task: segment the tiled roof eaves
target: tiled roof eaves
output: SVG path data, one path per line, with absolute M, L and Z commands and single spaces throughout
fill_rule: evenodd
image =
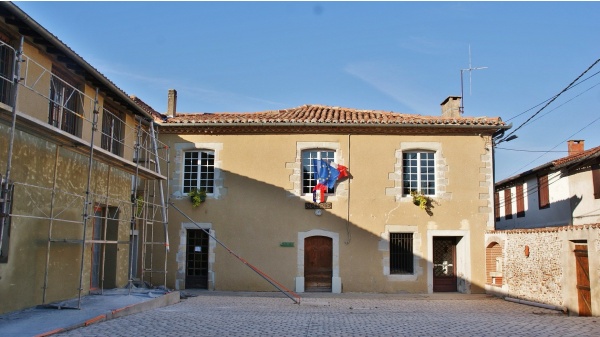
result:
M 2 2 L 0 5 L 4 6 L 4 7 L 21 20 L 31 29 L 41 36 L 62 52 L 68 57 L 75 61 L 81 67 L 109 89 L 116 93 L 123 101 L 128 103 L 132 109 L 136 110 L 141 115 L 147 117 L 152 117 L 132 100 L 126 93 L 115 84 L 86 61 L 57 37 L 51 33 L 38 23 L 12 2 Z
M 568 166 L 582 163 L 586 161 L 600 157 L 600 147 L 596 147 L 576 154 L 567 156 L 541 165 L 529 170 L 495 183 L 495 188 L 503 188 L 508 186 L 519 180 L 546 170 L 555 171 L 564 168 Z

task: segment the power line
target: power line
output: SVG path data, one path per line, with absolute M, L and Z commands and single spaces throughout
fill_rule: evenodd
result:
M 504 122 L 508 122 L 520 116 L 525 114 L 530 111 L 536 108 L 552 99 L 554 97 L 551 97 L 532 107 L 508 119 Z M 588 80 L 597 75 L 600 74 L 600 71 L 598 71 L 593 74 L 585 78 L 578 83 L 570 87 L 567 91 L 572 89 Z M 583 92 L 588 92 L 591 88 L 587 90 Z M 592 88 L 596 86 L 597 84 L 592 87 Z M 578 95 L 579 96 L 582 94 Z
M 600 116 L 576 132 L 571 135 L 566 139 L 563 140 L 549 150 L 544 153 L 531 161 L 523 166 L 516 170 L 511 173 L 511 176 L 520 171 L 532 163 L 536 161 L 552 150 L 561 145 L 568 140 L 573 138 L 574 136 L 595 123 L 599 120 L 600 120 Z
M 532 153 L 539 152 L 537 153 L 542 152 L 547 153 L 551 152 L 558 153 L 566 153 L 569 151 L 554 151 L 538 150 L 540 151 L 533 150 L 515 149 L 507 148 L 497 147 L 494 149 L 499 149 L 503 150 L 521 152 L 534 152 Z
M 510 137 L 512 135 L 517 131 L 524 126 L 529 122 L 537 115 L 561 95 L 572 87 L 573 87 L 575 83 L 598 63 L 600 62 L 600 59 L 598 59 L 591 65 L 581 74 L 566 87 L 560 92 L 548 101 L 546 104 L 530 117 L 523 123 L 507 135 L 506 134 L 506 138 Z

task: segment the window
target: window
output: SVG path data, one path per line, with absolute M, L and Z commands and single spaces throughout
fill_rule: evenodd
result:
M 101 147 L 116 155 L 122 156 L 123 149 L 124 127 L 124 115 L 112 106 L 106 105 L 102 112 L 102 126 Z
M 496 222 L 500 221 L 500 208 L 499 197 L 499 193 L 497 192 L 495 192 L 494 197 L 494 210 L 495 220 Z
M 313 160 L 323 160 L 329 163 L 335 160 L 335 151 L 306 150 L 302 152 L 302 194 L 312 193 L 314 188 L 317 184 L 315 168 L 313 164 Z M 327 193 L 334 193 L 334 188 L 330 188 L 332 189 L 328 189 Z
M 183 189 L 183 193 L 189 193 L 193 187 L 199 190 L 203 190 L 207 193 L 213 193 L 214 189 L 214 164 L 215 158 L 214 151 L 201 150 L 199 151 L 190 151 L 184 153 L 184 166 Z
M 12 97 L 11 97 L 13 65 L 14 55 L 15 57 L 14 50 L 7 44 L 9 43 L 8 38 L 1 34 L 0 35 L 0 102 L 5 103 L 3 104 L 11 105 Z
M 48 123 L 75 136 L 80 136 L 79 116 L 80 96 L 80 92 L 76 89 L 75 80 L 66 73 L 53 69 L 50 86 L 50 97 Z
M 600 199 L 600 164 L 596 164 L 592 165 L 592 178 L 593 184 L 594 198 L 596 199 Z
M 504 195 L 505 213 L 505 219 L 512 219 L 512 195 L 511 188 L 508 188 L 504 190 Z
M 5 186 L 1 178 L 2 183 L 1 188 L 7 188 L 2 194 L 0 200 L 5 200 L 0 203 L 0 214 L 6 209 L 6 213 L 4 217 L 0 217 L 0 234 L 1 238 L 0 255 L 0 263 L 6 263 L 8 260 L 11 220 L 10 214 L 12 213 L 12 205 L 13 185 L 11 184 Z
M 539 208 L 541 209 L 548 208 L 550 207 L 549 196 L 548 175 L 538 176 L 538 188 L 539 204 Z
M 413 252 L 413 233 L 389 233 L 390 251 L 390 274 L 414 274 L 413 259 L 414 261 Z
M 520 184 L 516 186 L 516 193 L 517 213 L 517 218 L 521 217 L 525 217 L 524 197 L 523 188 L 523 184 Z
M 425 195 L 435 195 L 435 167 L 434 152 L 405 152 L 403 155 L 403 195 L 409 195 L 411 191 L 419 191 Z

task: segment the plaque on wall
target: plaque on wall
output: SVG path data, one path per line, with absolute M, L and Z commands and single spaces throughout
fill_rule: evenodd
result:
M 331 202 L 315 203 L 311 203 L 307 202 L 306 204 L 305 202 L 305 209 L 332 209 L 332 204 Z

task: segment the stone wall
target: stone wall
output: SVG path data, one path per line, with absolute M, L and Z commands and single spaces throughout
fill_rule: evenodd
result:
M 498 245 L 502 248 L 501 285 L 490 283 L 490 273 L 497 274 L 491 267 L 497 267 L 490 262 L 486 267 L 487 280 L 486 288 L 489 293 L 566 308 L 571 312 L 578 312 L 577 281 L 575 266 L 575 257 L 573 251 L 576 244 L 587 244 L 588 248 L 590 281 L 592 298 L 597 298 L 600 273 L 600 225 L 596 224 L 586 225 L 541 228 L 537 229 L 522 229 L 495 231 L 487 231 L 486 236 L 486 255 L 496 253 L 492 248 Z M 598 316 L 600 312 L 600 302 L 592 300 L 593 315 Z

